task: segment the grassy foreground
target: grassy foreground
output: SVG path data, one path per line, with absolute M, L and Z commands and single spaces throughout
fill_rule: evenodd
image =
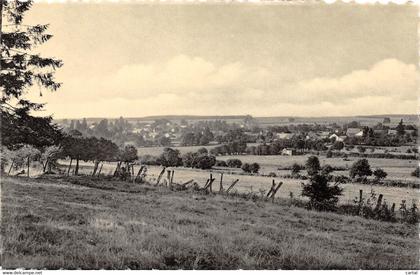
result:
M 92 181 L 85 178 L 55 178 L 31 179 L 2 177 L 1 187 L 2 201 L 2 264 L 3 268 L 99 269 L 346 269 L 418 269 L 419 243 L 417 226 L 368 220 L 358 217 L 345 216 L 331 213 L 320 213 L 298 208 L 264 202 L 253 202 L 242 198 L 213 195 L 206 196 L 188 191 L 172 191 L 163 187 L 104 181 Z

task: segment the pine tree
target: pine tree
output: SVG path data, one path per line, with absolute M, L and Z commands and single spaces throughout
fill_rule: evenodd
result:
M 3 135 L 2 144 L 11 147 L 19 143 L 26 143 L 38 146 L 49 145 L 55 142 L 60 135 L 57 126 L 51 124 L 52 117 L 36 117 L 31 115 L 33 111 L 42 110 L 43 104 L 32 102 L 25 97 L 30 87 L 36 84 L 40 87 L 40 95 L 42 96 L 41 88 L 55 91 L 62 85 L 54 80 L 54 71 L 63 65 L 61 60 L 41 56 L 32 52 L 35 48 L 51 39 L 52 35 L 45 33 L 49 25 L 39 25 L 30 26 L 22 24 L 25 12 L 32 6 L 33 1 L 8 1 L 0 0 L 0 39 L 1 43 L 0 62 L 0 84 L 2 95 L 0 102 L 0 107 L 2 119 L 1 131 Z

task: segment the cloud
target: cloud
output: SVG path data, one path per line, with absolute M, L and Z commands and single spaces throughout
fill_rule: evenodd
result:
M 416 67 L 411 64 L 406 64 L 395 59 L 386 59 L 375 64 L 368 70 L 362 70 L 354 71 L 338 78 L 317 78 L 300 82 L 294 88 L 301 96 L 297 97 L 304 102 L 308 102 L 312 100 L 339 103 L 369 96 L 392 98 L 399 101 L 404 100 L 415 100 L 417 97 L 417 79 L 418 73 Z
M 86 77 L 82 85 L 75 83 L 64 83 L 67 87 L 72 85 L 84 88 L 72 89 L 71 93 L 57 93 L 58 98 L 51 97 L 47 108 L 60 116 L 60 112 L 69 112 L 72 117 L 89 116 L 137 116 L 167 114 L 190 114 L 213 115 L 250 113 L 255 115 L 268 116 L 282 115 L 319 116 L 395 113 L 415 113 L 417 109 L 417 80 L 418 72 L 415 66 L 395 59 L 387 59 L 374 64 L 368 70 L 359 70 L 337 77 L 318 77 L 291 81 L 291 73 L 285 68 L 270 69 L 237 62 L 221 64 L 216 64 L 203 58 L 180 55 L 163 62 L 156 62 L 145 64 L 132 64 L 121 67 L 111 74 L 95 78 Z M 68 102 L 79 100 L 77 108 L 67 106 Z

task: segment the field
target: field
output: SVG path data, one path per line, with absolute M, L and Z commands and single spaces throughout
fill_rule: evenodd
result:
M 340 199 L 340 203 L 349 203 L 359 195 L 359 190 L 363 190 L 364 194 L 370 194 L 372 189 L 376 194 L 383 194 L 386 201 L 390 203 L 394 203 L 398 206 L 402 200 L 406 200 L 410 204 L 414 202 L 418 203 L 418 190 L 411 188 L 390 187 L 382 186 L 374 186 L 359 184 L 342 184 L 344 191 Z M 225 170 L 213 170 L 212 173 L 216 179 L 215 186 L 218 191 L 220 173 L 224 173 L 223 181 L 226 189 L 236 178 L 240 180 L 232 190 L 240 193 L 257 192 L 263 191 L 266 192 L 270 189 L 273 178 L 263 176 L 241 175 L 230 173 L 233 171 L 240 172 L 240 169 L 229 169 Z M 250 162 L 257 157 L 260 164 L 264 167 L 263 172 L 275 171 L 276 165 L 276 158 L 281 160 L 282 165 L 291 165 L 296 161 L 303 164 L 307 157 L 301 156 L 295 156 L 291 157 L 283 156 L 234 156 L 240 158 L 244 161 Z M 210 171 L 179 167 L 177 168 L 169 168 L 175 170 L 174 178 L 174 182 L 181 183 L 191 180 L 195 181 L 203 187 L 209 177 Z M 274 178 L 277 182 L 281 181 L 284 183 L 277 194 L 278 197 L 289 198 L 292 191 L 294 197 L 300 198 L 302 180 L 281 178 Z M 398 166 L 400 160 L 394 163 L 395 167 L 383 167 L 390 160 L 382 159 L 373 159 L 388 172 L 394 170 L 401 173 L 402 169 L 412 170 Z M 155 182 L 162 168 L 158 166 L 148 166 L 147 177 L 148 181 Z M 88 175 L 92 172 L 93 166 L 91 162 L 87 163 L 81 162 L 80 173 Z M 101 173 L 109 175 L 114 171 L 116 163 L 105 163 Z M 323 164 L 340 165 L 340 159 L 331 158 L 320 161 Z M 278 174 L 290 174 L 289 170 L 278 171 Z M 339 171 L 336 173 L 348 173 L 348 171 Z M 67 165 L 67 162 L 61 161 L 62 165 Z M 137 173 L 139 166 L 135 167 L 135 173 Z M 268 169 L 269 165 L 273 165 L 272 170 Z M 405 164 L 401 163 L 401 166 Z
M 188 191 L 176 192 L 163 187 L 96 180 L 89 183 L 94 187 L 82 186 L 89 180 L 83 177 L 31 179 L 4 177 L 1 184 L 2 198 L 2 210 L 3 268 L 89 269 L 274 269 L 417 269 L 419 245 L 417 226 L 395 223 L 380 222 L 342 215 L 309 211 L 284 204 L 273 204 L 269 202 L 253 202 L 241 198 L 216 195 L 205 196 Z

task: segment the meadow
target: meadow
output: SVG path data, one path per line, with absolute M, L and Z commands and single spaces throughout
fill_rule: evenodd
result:
M 2 268 L 94 269 L 321 269 L 418 269 L 418 229 L 416 225 L 382 222 L 331 213 L 309 211 L 288 205 L 261 201 L 255 202 L 234 196 L 204 195 L 190 191 L 173 191 L 164 187 L 78 177 L 51 176 L 42 178 L 4 177 L 1 182 L 2 204 L 2 237 L 3 243 Z M 88 179 L 90 188 L 86 186 Z
M 223 178 L 224 188 L 228 187 L 234 180 L 239 179 L 233 190 L 240 193 L 248 193 L 253 192 L 257 193 L 269 191 L 273 179 L 277 182 L 282 181 L 283 184 L 276 196 L 283 198 L 289 198 L 291 193 L 297 198 L 301 198 L 301 184 L 304 180 L 278 177 L 274 178 L 258 175 L 252 175 L 240 174 L 242 169 L 214 169 L 211 171 L 180 167 L 170 168 L 175 171 L 174 176 L 174 182 L 179 183 L 183 183 L 193 179 L 199 186 L 204 186 L 211 172 L 216 179 L 214 184 L 218 189 L 220 178 L 220 173 L 224 174 Z M 418 190 L 406 187 L 390 187 L 377 185 L 373 186 L 354 183 L 340 185 L 343 189 L 343 194 L 340 198 L 340 203 L 348 203 L 353 201 L 359 194 L 359 190 L 363 190 L 364 194 L 369 194 L 373 191 L 378 194 L 383 194 L 386 201 L 390 203 L 394 203 L 398 206 L 402 200 L 406 200 L 410 204 L 413 202 L 418 202 Z M 286 160 L 282 165 L 290 165 L 300 157 L 303 164 L 306 157 L 302 156 L 294 156 L 290 158 L 286 156 L 235 156 L 236 157 L 242 157 L 242 161 L 250 161 L 255 157 L 257 157 L 263 167 L 274 162 L 272 170 L 269 169 L 265 172 L 274 171 L 276 167 L 274 158 Z M 147 175 L 146 179 L 151 182 L 155 182 L 162 169 L 160 166 L 147 166 Z M 93 167 L 93 163 L 89 162 L 81 162 L 80 169 L 80 173 L 88 175 L 92 172 Z M 106 175 L 111 175 L 115 169 L 116 163 L 105 163 L 102 169 L 102 173 Z M 337 165 L 338 160 L 332 159 L 326 159 L 325 164 Z M 290 174 L 290 170 L 280 170 L 276 172 L 280 175 Z M 61 161 L 64 170 L 68 162 Z M 348 171 L 338 171 L 334 173 L 348 173 Z M 135 174 L 140 167 L 138 164 L 135 168 Z M 376 159 L 381 163 L 385 159 Z M 262 162 L 263 158 L 266 162 Z M 324 164 L 322 160 L 320 164 Z M 303 170 L 302 174 L 306 174 Z M 399 171 L 398 165 L 397 170 Z

